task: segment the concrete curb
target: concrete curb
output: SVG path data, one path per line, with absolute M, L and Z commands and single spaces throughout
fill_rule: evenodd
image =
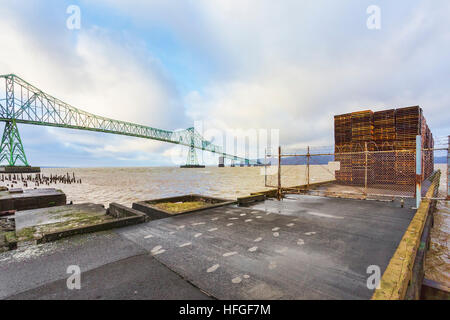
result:
M 272 198 L 277 197 L 278 191 L 277 189 L 269 189 L 269 190 L 257 192 L 254 192 L 249 195 L 253 196 L 260 195 L 264 195 L 269 198 L 272 197 Z M 298 192 L 307 190 L 308 186 L 307 184 L 304 185 L 302 185 L 290 187 L 284 187 L 282 188 L 282 192 L 286 192 L 288 193 L 294 191 Z M 309 184 L 309 187 L 315 187 L 334 182 L 337 180 L 329 180 L 327 181 L 326 181 L 314 183 Z
M 320 182 L 312 183 L 311 182 L 308 186 L 307 184 L 303 185 L 295 186 L 287 188 L 283 188 L 282 187 L 283 191 L 296 190 L 296 189 L 301 190 L 305 190 L 309 187 L 317 187 L 326 184 L 336 182 L 335 178 L 334 180 L 329 180 Z
M 261 202 L 266 200 L 266 195 L 262 194 L 256 194 L 254 195 L 247 196 L 245 197 L 241 197 L 237 198 L 238 204 L 241 205 L 248 205 L 257 202 Z
M 264 195 L 268 198 L 272 197 L 276 197 L 277 195 L 277 189 L 272 189 L 265 191 L 256 192 L 249 194 L 252 196 L 260 195 Z
M 430 210 L 434 201 L 429 199 L 435 197 L 439 186 L 441 172 L 437 171 L 432 178 L 432 183 L 426 194 L 426 198 L 423 199 L 415 215 L 398 246 L 396 251 L 390 261 L 388 266 L 381 279 L 380 288 L 375 291 L 371 300 L 404 300 L 411 282 L 416 256 L 421 244 L 421 240 L 425 225 L 429 215 Z

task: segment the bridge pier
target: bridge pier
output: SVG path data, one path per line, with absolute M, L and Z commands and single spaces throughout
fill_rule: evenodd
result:
M 22 166 L 0 166 L 0 173 L 4 174 L 8 174 L 29 173 L 39 173 L 41 172 L 41 168 L 40 167 Z
M 225 167 L 225 159 L 222 155 L 220 158 L 219 156 L 219 163 L 218 167 Z
M 189 149 L 187 160 L 187 164 L 185 165 L 180 166 L 180 168 L 205 168 L 205 166 L 199 164 L 197 156 L 195 149 L 195 143 L 194 138 L 195 137 L 191 136 L 191 145 Z

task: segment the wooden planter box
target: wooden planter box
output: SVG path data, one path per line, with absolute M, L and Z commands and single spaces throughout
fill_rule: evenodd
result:
M 132 208 L 136 210 L 140 211 L 148 215 L 151 220 L 160 219 L 203 210 L 219 207 L 236 203 L 236 201 L 193 194 L 181 196 L 157 199 L 133 203 Z M 191 209 L 183 210 L 175 212 L 161 208 L 161 204 L 169 204 L 186 203 L 189 202 L 201 202 L 205 204 L 201 206 Z

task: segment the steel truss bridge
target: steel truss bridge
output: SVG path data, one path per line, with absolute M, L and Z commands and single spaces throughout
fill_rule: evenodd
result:
M 256 161 L 225 153 L 222 148 L 207 141 L 193 128 L 179 131 L 170 131 L 103 117 L 92 114 L 74 107 L 46 93 L 13 74 L 0 76 L 0 79 L 5 81 L 5 92 L 0 92 L 0 121 L 6 122 L 0 146 L 0 163 L 7 162 L 7 166 L 29 166 L 17 125 L 18 123 L 45 126 L 66 128 L 107 133 L 143 138 L 181 145 L 188 147 L 187 165 L 196 166 L 198 162 L 195 149 L 211 152 L 231 160 L 249 165 L 256 164 Z

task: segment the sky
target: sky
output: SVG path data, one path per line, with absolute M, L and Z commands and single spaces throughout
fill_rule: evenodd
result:
M 100 115 L 168 130 L 188 128 L 199 122 L 210 130 L 279 130 L 279 145 L 292 149 L 307 146 L 328 146 L 333 144 L 333 115 L 369 109 L 374 111 L 420 104 L 435 138 L 450 135 L 450 22 L 450 2 L 446 0 L 421 1 L 417 0 L 380 1 L 372 0 L 280 0 L 126 0 L 69 1 L 61 0 L 0 0 L 0 74 L 14 73 L 48 93 L 78 108 Z M 29 162 L 33 165 L 86 167 L 99 166 L 168 166 L 178 164 L 174 159 L 184 158 L 173 145 L 149 140 L 66 129 L 19 125 L 20 131 Z M 80 29 L 69 29 L 66 22 L 71 16 L 66 9 L 73 4 L 80 8 Z M 366 11 L 372 4 L 380 9 L 379 29 L 368 28 L 367 21 L 372 15 Z M 198 155 L 208 163 L 216 161 L 215 157 Z

